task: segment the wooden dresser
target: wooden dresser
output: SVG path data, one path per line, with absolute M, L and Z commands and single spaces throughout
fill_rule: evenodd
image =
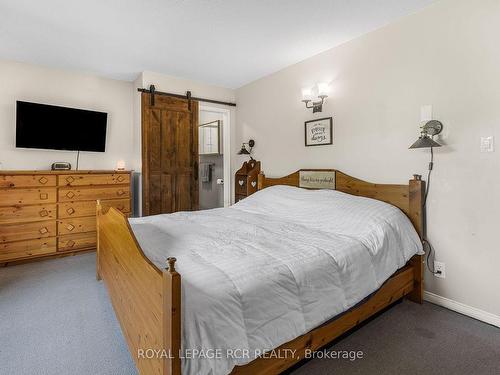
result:
M 260 161 L 252 160 L 243 163 L 242 167 L 235 173 L 235 203 L 244 198 L 256 192 L 257 188 L 258 176 L 261 170 Z
M 103 206 L 113 206 L 128 215 L 131 211 L 131 172 L 127 171 L 0 171 L 0 265 L 5 265 L 10 262 L 75 253 L 75 252 L 93 250 L 96 246 L 96 200 L 101 198 Z

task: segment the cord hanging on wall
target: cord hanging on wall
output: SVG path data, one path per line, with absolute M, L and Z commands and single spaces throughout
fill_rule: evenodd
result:
M 439 121 L 435 120 L 432 120 L 425 123 L 421 128 L 421 136 L 408 148 L 413 149 L 430 148 L 430 161 L 428 165 L 428 171 L 426 189 L 424 196 L 424 200 L 422 205 L 425 211 L 431 181 L 431 173 L 433 169 L 434 160 L 434 154 L 433 147 L 441 147 L 442 145 L 435 141 L 433 137 L 441 133 L 444 125 Z M 433 250 L 431 243 L 427 240 L 425 226 L 424 224 L 424 232 L 422 241 L 424 248 L 427 244 L 428 248 L 427 257 L 426 261 L 427 267 L 431 273 L 436 274 L 434 267 L 431 268 L 429 264 L 429 259 Z

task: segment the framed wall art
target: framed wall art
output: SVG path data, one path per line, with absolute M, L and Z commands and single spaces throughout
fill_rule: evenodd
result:
M 333 144 L 333 121 L 332 117 L 327 117 L 329 118 L 324 118 L 307 121 L 305 123 L 305 146 L 312 146 L 329 145 Z

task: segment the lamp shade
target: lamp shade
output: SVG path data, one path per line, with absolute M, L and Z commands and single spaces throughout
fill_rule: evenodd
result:
M 424 134 L 419 137 L 417 141 L 412 144 L 409 148 L 411 149 L 424 148 L 437 147 L 441 147 L 441 145 L 432 139 L 427 135 Z
M 310 88 L 303 88 L 302 91 L 302 100 L 304 101 L 308 101 L 312 100 L 312 89 Z
M 330 84 L 322 82 L 324 83 L 319 83 L 317 84 L 318 90 L 318 96 L 327 96 L 329 92 L 329 85 Z
M 250 152 L 246 149 L 245 144 L 243 144 L 239 152 L 238 151 L 238 155 L 250 155 Z

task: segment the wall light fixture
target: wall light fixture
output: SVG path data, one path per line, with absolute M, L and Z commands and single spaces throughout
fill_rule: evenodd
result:
M 305 104 L 306 108 L 313 110 L 313 113 L 322 112 L 322 107 L 326 98 L 328 97 L 329 85 L 328 83 L 319 83 L 313 88 L 306 88 L 302 89 L 302 100 Z M 313 96 L 316 91 L 317 93 L 316 97 Z

